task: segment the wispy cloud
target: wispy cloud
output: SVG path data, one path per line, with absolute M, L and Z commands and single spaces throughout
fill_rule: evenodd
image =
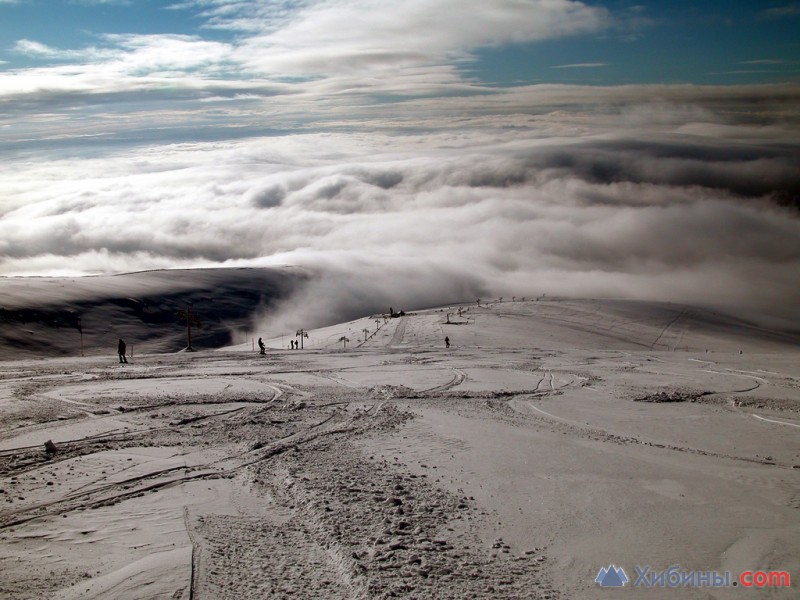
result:
M 576 63 L 572 64 L 556 65 L 550 68 L 559 69 L 584 68 L 599 68 L 606 67 L 609 65 L 606 63 Z
M 132 0 L 68 0 L 74 4 L 91 6 L 100 5 L 113 5 L 126 6 L 132 4 Z
M 53 102 L 53 110 L 61 110 L 65 102 L 72 105 L 96 100 L 99 94 L 124 94 L 136 90 L 155 92 L 155 96 L 172 93 L 176 90 L 183 90 L 201 98 L 217 90 L 229 87 L 236 89 L 259 87 L 259 82 L 252 80 L 235 81 L 226 77 L 226 58 L 231 48 L 224 43 L 204 40 L 185 35 L 128 35 L 114 34 L 99 37 L 103 45 L 73 50 L 58 49 L 27 39 L 18 41 L 14 47 L 15 51 L 34 58 L 46 59 L 55 64 L 16 70 L 11 70 L 0 73 L 0 102 Z
M 761 11 L 760 16 L 764 18 L 772 19 L 791 18 L 800 16 L 800 3 L 790 3 L 784 5 L 771 8 Z
M 62 61 L 84 61 L 83 65 L 74 65 L 75 69 L 84 68 L 88 74 L 99 65 L 108 70 L 131 75 L 145 75 L 165 69 L 172 69 L 176 68 L 184 70 L 213 66 L 214 70 L 219 69 L 230 51 L 230 47 L 225 43 L 206 41 L 192 36 L 163 34 L 157 35 L 109 34 L 100 36 L 105 45 L 101 47 L 92 46 L 79 49 L 57 49 L 33 40 L 23 39 L 17 41 L 11 50 L 35 58 L 51 59 Z M 25 75 L 26 71 L 14 76 Z
M 612 20 L 607 10 L 565 0 L 521 2 L 502 0 L 488 4 L 479 0 L 412 0 L 392 7 L 391 11 L 375 0 L 347 0 L 339 2 L 287 3 L 269 7 L 267 15 L 262 7 L 246 4 L 238 11 L 215 4 L 210 20 L 215 26 L 240 30 L 244 34 L 231 56 L 247 72 L 259 77 L 300 80 L 315 83 L 305 89 L 327 98 L 351 98 L 360 105 L 369 96 L 424 96 L 481 91 L 463 70 L 478 49 L 510 43 L 530 42 L 601 31 L 611 26 Z
M 743 61 L 739 64 L 756 65 L 779 65 L 788 63 L 784 60 L 768 59 L 760 59 L 758 60 L 753 60 Z
M 11 49 L 13 52 L 34 58 L 61 61 L 96 61 L 109 60 L 120 56 L 120 52 L 109 49 L 102 49 L 95 47 L 88 47 L 76 50 L 72 49 L 57 49 L 36 41 L 25 39 L 21 39 L 16 42 Z

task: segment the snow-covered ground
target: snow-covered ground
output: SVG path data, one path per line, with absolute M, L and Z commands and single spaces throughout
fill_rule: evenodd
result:
M 796 598 L 800 571 L 800 339 L 704 310 L 664 303 L 551 299 L 447 307 L 390 319 L 371 317 L 309 332 L 302 351 L 287 349 L 296 332 L 263 332 L 267 356 L 253 352 L 253 342 L 213 352 L 137 355 L 125 366 L 116 356 L 0 362 L 0 598 L 96 598 L 609 598 L 619 593 L 650 598 Z M 600 569 L 614 563 L 635 580 L 635 566 L 661 572 L 676 564 L 684 571 L 788 571 L 793 579 L 791 589 L 750 590 L 701 587 L 607 590 L 593 582 Z M 47 439 L 56 445 L 55 455 L 44 452 Z

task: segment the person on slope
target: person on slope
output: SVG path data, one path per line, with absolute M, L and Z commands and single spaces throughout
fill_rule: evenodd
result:
M 118 347 L 119 363 L 128 363 L 126 356 L 126 345 L 124 341 L 120 338 L 118 342 Z

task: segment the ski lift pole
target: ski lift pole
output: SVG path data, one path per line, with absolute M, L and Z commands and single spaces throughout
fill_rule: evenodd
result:
M 187 340 L 188 342 L 187 351 L 193 351 L 192 343 L 191 338 L 191 310 L 192 304 L 188 302 L 187 309 Z
M 182 320 L 185 319 L 187 326 L 187 346 L 186 350 L 190 352 L 194 351 L 192 344 L 191 331 L 192 323 L 198 327 L 203 326 L 197 317 L 192 312 L 192 302 L 188 302 L 186 310 L 179 310 L 177 314 L 178 318 Z
M 80 341 L 81 355 L 83 358 L 84 354 L 84 348 L 83 333 L 81 319 L 79 316 L 77 322 L 77 327 L 79 331 L 80 337 Z
M 296 337 L 300 337 L 301 349 L 301 350 L 305 348 L 304 347 L 303 339 L 309 337 L 307 332 L 303 329 L 299 329 L 296 333 Z

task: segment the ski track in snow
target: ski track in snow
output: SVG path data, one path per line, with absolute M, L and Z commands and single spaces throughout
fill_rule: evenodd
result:
M 662 345 L 679 321 L 686 321 L 671 349 L 692 342 L 691 313 L 607 319 L 599 308 L 541 303 L 504 303 L 465 310 L 463 324 L 446 329 L 454 348 L 443 349 L 443 312 L 398 318 L 390 340 L 378 336 L 350 351 L 270 352 L 265 358 L 241 352 L 141 356 L 123 367 L 98 358 L 63 360 L 55 370 L 46 362 L 0 365 L 0 445 L 0 589 L 4 598 L 139 598 L 145 585 L 153 597 L 180 599 L 269 598 L 535 598 L 541 600 L 582 597 L 594 584 L 579 573 L 600 567 L 594 548 L 634 543 L 643 514 L 664 528 L 647 503 L 666 498 L 696 525 L 694 544 L 705 544 L 708 519 L 724 539 L 737 537 L 737 516 L 766 494 L 777 520 L 764 525 L 759 543 L 738 540 L 766 565 L 774 557 L 798 555 L 797 444 L 799 379 L 791 359 L 740 358 L 732 345 L 712 358 L 640 349 Z M 592 540 L 580 516 L 597 504 L 600 516 L 615 510 L 595 491 L 590 503 L 579 498 L 585 485 L 599 486 L 601 471 L 640 460 L 639 468 L 617 474 L 628 485 L 627 511 L 642 511 Z M 548 340 L 581 338 L 587 331 L 599 348 L 547 349 Z M 552 484 L 571 493 L 550 498 L 545 491 Z M 53 440 L 57 453 L 47 456 L 41 443 Z M 525 478 L 518 496 L 510 492 L 518 476 Z M 518 331 L 531 318 L 539 329 Z M 621 340 L 624 348 L 607 348 L 608 340 Z M 575 463 L 583 451 L 594 464 Z M 530 347 L 514 346 L 518 339 L 530 340 Z

